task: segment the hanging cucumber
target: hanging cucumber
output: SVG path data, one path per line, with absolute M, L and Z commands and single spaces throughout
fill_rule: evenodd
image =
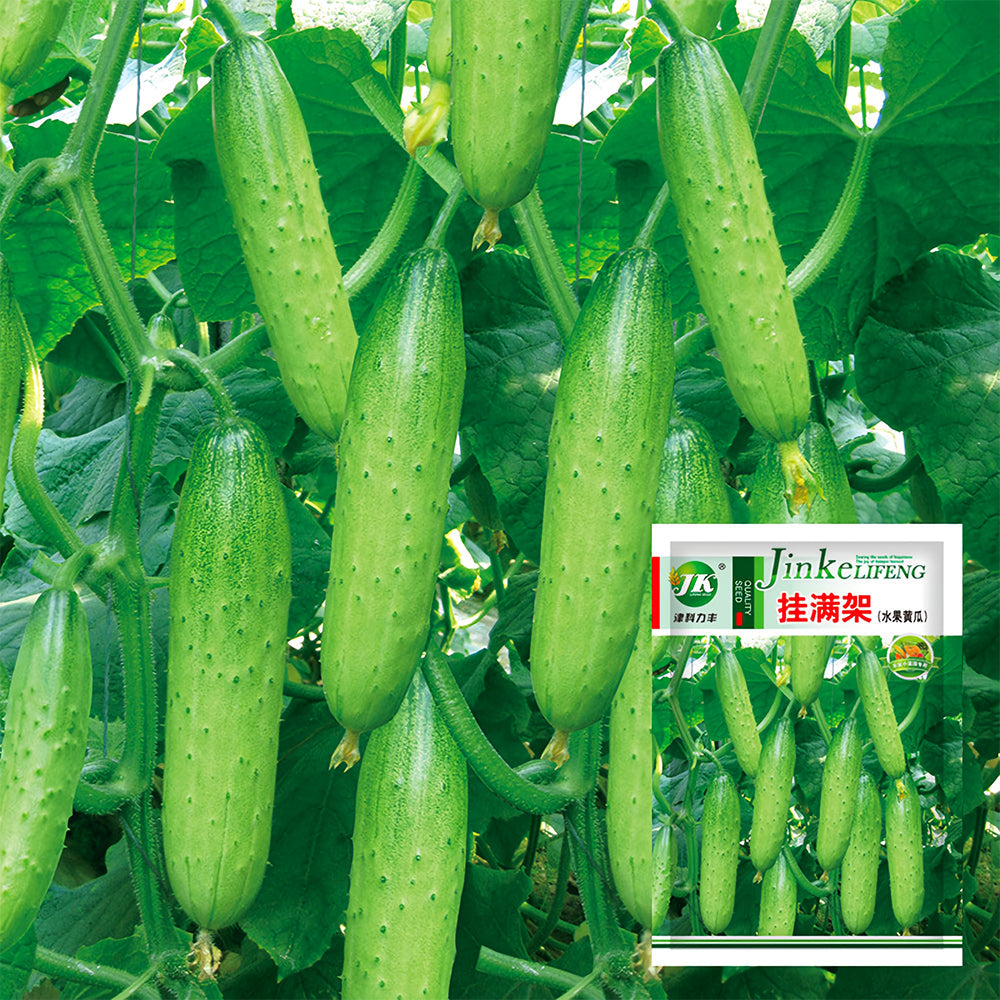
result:
M 644 579 L 650 566 L 653 501 L 673 385 L 673 360 L 669 301 L 665 271 L 654 251 L 632 248 L 606 261 L 580 312 L 563 363 L 550 433 L 539 572 L 531 640 L 531 676 L 538 707 L 556 731 L 544 755 L 559 764 L 564 759 L 567 734 L 600 720 L 609 705 L 629 657 L 640 620 Z
M 0 952 L 4 952 L 22 938 L 34 920 L 49 887 L 61 856 L 79 776 L 84 762 L 93 677 L 86 615 L 76 591 L 54 587 L 42 592 L 31 609 L 14 668 L 7 705 L 0 766 Z
M 350 766 L 358 760 L 357 739 L 361 732 L 379 727 L 393 717 L 408 687 L 427 637 L 447 505 L 448 486 L 462 400 L 465 372 L 465 349 L 458 277 L 450 255 L 442 249 L 423 248 L 410 255 L 384 287 L 361 339 L 353 373 L 341 440 L 330 569 L 324 616 L 322 658 L 324 692 L 332 713 L 347 731 L 331 762 Z
M 256 423 L 230 418 L 205 429 L 196 439 L 179 504 L 171 548 L 167 686 L 162 822 L 166 865 L 171 887 L 188 916 L 207 932 L 237 923 L 253 901 L 263 879 L 269 847 L 285 664 L 286 634 L 291 593 L 291 544 L 283 498 L 268 443 Z
M 729 650 L 722 650 L 716 662 L 716 686 L 727 727 L 737 759 L 745 773 L 752 777 L 757 774 L 762 747 L 744 675 L 735 655 Z
M 796 440 L 809 419 L 810 397 L 806 356 L 752 138 L 739 95 L 716 49 L 706 40 L 685 33 L 660 55 L 657 73 L 658 126 L 662 160 L 703 309 L 707 315 L 729 387 L 749 423 L 779 446 L 788 505 L 793 512 L 811 501 L 815 489 L 812 474 Z
M 447 997 L 455 950 L 457 920 L 465 873 L 468 808 L 467 764 L 439 715 L 421 673 L 417 671 L 393 720 L 371 735 L 362 764 L 357 792 L 344 957 L 343 1000 L 370 1000 L 374 998 Z
M 840 886 L 842 919 L 847 930 L 853 934 L 861 934 L 868 928 L 874 914 L 882 829 L 882 805 L 877 786 L 867 773 L 861 772 L 858 784 L 854 817 L 847 849 L 842 861 Z
M 764 742 L 756 775 L 752 823 L 750 837 L 750 857 L 759 874 L 763 874 L 774 862 L 784 845 L 796 756 L 796 745 L 793 725 L 788 718 L 782 718 L 774 725 Z
M 740 816 L 739 800 L 735 784 L 726 772 L 720 771 L 713 778 L 706 792 L 701 823 L 702 830 L 699 875 L 699 904 L 702 923 L 709 933 L 722 933 L 728 926 L 732 918 L 735 902 L 736 880 L 739 856 Z
M 874 653 L 864 650 L 857 661 L 857 682 L 862 705 L 879 762 L 883 769 L 891 778 L 898 779 L 904 774 L 906 768 L 904 751 L 883 669 Z
M 53 47 L 71 5 L 71 0 L 4 0 L 0 12 L 2 16 L 2 29 L 0 33 L 0 126 L 7 106 L 10 92 L 27 81 L 34 72 L 41 67 Z
M 917 789 L 910 775 L 906 772 L 896 787 L 890 786 L 886 794 L 885 807 L 885 839 L 893 913 L 901 926 L 907 928 L 916 923 L 923 906 L 924 889 L 922 829 L 922 810 Z
M 654 933 L 666 918 L 671 900 L 676 875 L 678 848 L 677 842 L 678 836 L 675 828 L 669 824 L 661 827 L 653 843 L 652 918 L 649 927 Z
M 785 659 L 790 663 L 790 678 L 793 693 L 801 705 L 808 706 L 818 697 L 829 656 L 830 644 L 827 636 L 802 635 L 797 633 L 786 637 L 786 646 Z
M 534 186 L 552 123 L 558 94 L 560 35 L 560 0 L 461 0 L 452 4 L 452 94 L 451 127 L 455 162 L 469 195 L 486 210 L 473 240 L 473 248 L 486 241 L 491 248 L 501 236 L 497 213 L 524 199 Z
M 861 768 L 862 753 L 860 736 L 856 720 L 850 717 L 841 722 L 829 745 L 823 769 L 816 850 L 817 860 L 826 873 L 840 865 L 847 848 L 854 820 Z
M 700 423 L 675 411 L 671 417 L 660 467 L 655 508 L 655 520 L 659 523 L 732 523 L 732 517 L 730 505 L 718 455 L 711 437 Z
M 814 473 L 817 489 L 810 504 L 793 516 L 789 513 L 784 490 L 784 480 L 779 452 L 776 446 L 770 446 L 765 451 L 755 470 L 750 501 L 752 523 L 857 523 L 858 518 L 844 464 L 830 431 L 821 423 L 811 420 L 798 439 L 801 452 Z
M 652 897 L 650 889 L 653 881 L 653 851 L 650 837 L 652 761 L 652 693 L 651 630 L 645 618 L 635 638 L 635 645 L 610 707 L 606 818 L 608 847 L 613 881 L 619 896 L 631 915 L 645 928 L 653 929 Z M 652 596 L 647 584 L 647 601 Z
M 798 885 L 784 853 L 780 852 L 774 863 L 764 874 L 761 887 L 761 899 L 757 934 L 763 936 L 791 936 L 794 932 L 795 918 L 797 906 Z
M 256 299 L 289 397 L 308 426 L 335 442 L 339 435 L 357 338 L 306 129 L 298 103 L 270 47 L 258 38 L 240 34 L 218 50 L 214 58 L 212 86 L 213 127 L 220 171 Z

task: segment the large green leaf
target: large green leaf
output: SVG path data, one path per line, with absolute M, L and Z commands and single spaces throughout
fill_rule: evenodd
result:
M 947 520 L 963 523 L 965 550 L 989 569 L 1000 565 L 1000 348 L 996 334 L 1000 303 L 1000 288 L 975 259 L 944 252 L 926 256 L 902 278 L 890 283 L 876 301 L 857 341 L 857 388 L 866 405 L 897 430 L 906 430 L 940 496 Z

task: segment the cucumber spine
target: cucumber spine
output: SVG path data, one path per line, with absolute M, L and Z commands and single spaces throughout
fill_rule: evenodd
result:
M 906 929 L 916 923 L 923 906 L 924 890 L 922 827 L 922 810 L 917 789 L 912 777 L 907 773 L 887 789 L 885 804 L 885 838 L 892 906 L 894 915 L 901 926 Z
M 729 650 L 722 650 L 716 662 L 716 684 L 723 713 L 738 761 L 744 772 L 753 777 L 757 774 L 762 747 L 744 675 L 735 654 Z
M 739 858 L 740 808 L 735 784 L 727 772 L 720 771 L 712 779 L 706 792 L 701 823 L 702 834 L 699 873 L 699 904 L 702 923 L 710 933 L 723 933 L 731 921 L 735 903 L 736 880 Z
M 828 748 L 823 770 L 816 849 L 817 859 L 824 871 L 828 872 L 839 866 L 846 852 L 855 817 L 862 758 L 860 734 L 855 718 L 846 718 L 836 731 Z
M 893 779 L 901 778 L 906 769 L 904 752 L 884 672 L 874 653 L 864 650 L 857 662 L 857 682 L 862 705 L 879 762 L 886 773 Z
M 763 874 L 774 863 L 784 843 L 793 782 L 796 751 L 794 728 L 790 719 L 782 718 L 773 727 L 764 741 L 756 778 L 750 842 L 750 857 L 759 874 Z
M 853 934 L 861 934 L 869 927 L 874 914 L 882 828 L 882 805 L 876 784 L 867 773 L 862 772 L 859 779 L 854 819 L 847 849 L 841 863 L 841 912 L 845 927 Z

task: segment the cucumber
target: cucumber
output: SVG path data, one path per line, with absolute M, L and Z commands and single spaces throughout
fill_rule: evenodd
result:
M 798 886 L 790 865 L 786 859 L 784 853 L 780 852 L 774 863 L 768 868 L 763 877 L 757 934 L 761 936 L 781 936 L 785 937 L 793 935 L 797 908 Z
M 426 59 L 429 72 L 434 80 L 448 81 L 450 78 L 452 53 L 451 0 L 435 0 L 431 25 L 429 33 Z
M 473 240 L 473 249 L 485 240 L 491 248 L 501 236 L 497 214 L 526 197 L 535 184 L 552 123 L 558 95 L 560 38 L 560 0 L 461 0 L 451 5 L 452 43 L 452 94 L 451 127 L 455 162 L 468 193 L 486 211 Z
M 654 928 L 651 889 L 654 877 L 652 844 L 650 839 L 652 762 L 650 752 L 652 737 L 652 693 L 651 630 L 644 621 L 636 636 L 634 648 L 610 707 L 606 818 L 608 847 L 613 881 L 619 896 L 631 915 L 645 928 Z
M 43 65 L 55 42 L 71 5 L 71 0 L 4 0 L 0 10 L 3 27 L 0 33 L 0 123 L 7 104 L 9 92 L 27 81 L 32 74 Z
M 212 82 L 213 129 L 220 172 L 255 295 L 286 390 L 298 413 L 311 428 L 334 442 L 339 436 L 357 338 L 305 125 L 298 103 L 271 49 L 257 37 L 239 35 L 215 52 Z
M 711 437 L 700 423 L 675 412 L 671 417 L 660 466 L 655 508 L 656 523 L 732 523 L 730 503 L 718 455 Z
M 735 655 L 730 650 L 722 650 L 716 662 L 716 685 L 723 713 L 738 761 L 744 772 L 752 777 L 757 774 L 762 747 L 744 675 Z
M 801 452 L 814 473 L 817 489 L 810 503 L 793 516 L 789 512 L 784 493 L 784 481 L 780 455 L 776 446 L 772 445 L 766 449 L 755 471 L 750 502 L 752 523 L 857 523 L 858 517 L 843 461 L 831 434 L 824 424 L 811 420 L 798 439 Z
M 828 748 L 823 770 L 816 849 L 817 859 L 824 871 L 828 872 L 840 865 L 846 852 L 854 820 L 862 758 L 861 741 L 856 719 L 848 717 L 838 727 Z
M 15 945 L 31 926 L 47 892 L 61 856 L 79 776 L 84 762 L 93 680 L 87 618 L 80 599 L 74 591 L 52 588 L 42 592 L 30 611 L 13 672 L 6 710 L 4 737 L 0 761 L 0 953 Z
M 791 720 L 782 717 L 770 731 L 763 745 L 756 777 L 750 843 L 750 857 L 759 874 L 763 874 L 774 863 L 784 843 L 793 782 L 796 753 L 795 735 Z
M 922 828 L 922 811 L 917 789 L 910 775 L 906 773 L 886 792 L 885 811 L 885 838 L 892 907 L 896 919 L 904 929 L 915 924 L 923 907 L 924 889 Z
M 417 671 L 393 720 L 370 736 L 361 768 L 357 792 L 341 996 L 346 1000 L 371 1000 L 376 997 L 409 998 L 443 998 L 449 996 L 449 982 L 454 959 L 457 921 L 465 873 L 468 806 L 468 780 L 465 760 L 437 712 L 421 673 Z
M 857 661 L 857 683 L 862 704 L 878 760 L 884 771 L 893 779 L 901 778 L 905 771 L 905 756 L 887 684 L 882 667 L 874 653 L 864 650 Z
M 786 492 L 792 512 L 811 501 L 812 475 L 796 440 L 809 419 L 810 397 L 807 359 L 751 133 L 737 91 L 713 45 L 688 33 L 675 41 L 660 55 L 657 72 L 657 111 L 660 149 L 665 173 L 701 301 L 728 384 L 739 407 L 755 429 L 779 445 Z
M 676 875 L 678 847 L 677 843 L 678 835 L 674 827 L 669 824 L 661 827 L 653 843 L 652 900 L 652 919 L 649 927 L 654 933 L 666 918 L 672 896 L 673 887 Z
M 357 736 L 392 719 L 408 688 L 428 634 L 446 512 L 450 473 L 461 407 L 465 373 L 465 352 L 459 284 L 453 261 L 445 250 L 424 248 L 409 255 L 383 289 L 359 344 L 343 427 L 321 653 L 324 691 L 333 715 L 347 731 L 331 762 L 349 767 L 358 759 Z
M 710 37 L 716 27 L 729 0 L 666 0 L 668 6 L 685 27 L 696 34 L 706 37 Z
M 720 771 L 713 777 L 706 792 L 701 822 L 702 835 L 699 874 L 699 903 L 702 923 L 709 933 L 722 933 L 729 926 L 734 910 L 737 872 L 739 856 L 740 816 L 739 800 L 734 782 L 726 772 Z
M 186 914 L 204 930 L 211 931 L 237 923 L 255 899 L 263 878 L 269 849 L 285 662 L 286 634 L 291 592 L 291 544 L 285 508 L 270 448 L 261 430 L 249 420 L 231 419 L 205 429 L 196 440 L 179 503 L 171 549 L 166 718 L 162 817 L 164 850 L 169 883 Z
M 550 434 L 538 580 L 531 640 L 531 679 L 539 709 L 557 731 L 544 755 L 558 763 L 565 759 L 566 735 L 598 721 L 608 708 L 630 654 L 639 623 L 645 581 L 651 557 L 651 529 L 656 481 L 666 430 L 674 373 L 669 299 L 665 271 L 653 250 L 631 249 L 606 260 L 578 316 L 563 363 Z
M 9 463 L 10 450 L 16 424 L 22 382 L 21 331 L 23 322 L 13 290 L 12 277 L 4 255 L 0 254 L 0 519 L 2 519 L 4 490 Z
M 792 690 L 797 700 L 804 706 L 810 705 L 819 695 L 830 652 L 830 644 L 827 636 L 800 635 L 796 633 L 787 637 L 785 659 L 790 663 L 790 677 Z
M 840 887 L 842 916 L 845 927 L 851 934 L 861 934 L 868 928 L 874 914 L 882 828 L 882 805 L 876 784 L 867 773 L 862 772 L 859 779 L 854 819 L 847 849 L 842 861 Z

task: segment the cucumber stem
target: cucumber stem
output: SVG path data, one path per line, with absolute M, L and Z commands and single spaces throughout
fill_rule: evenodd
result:
M 466 191 L 460 179 L 448 194 L 438 214 L 424 243 L 425 247 L 433 249 L 444 249 L 444 242 L 449 227 L 459 207 L 466 197 Z
M 910 726 L 916 717 L 921 707 L 928 679 L 926 676 L 919 683 L 917 693 L 913 703 L 909 711 L 905 717 L 897 726 L 897 730 L 902 734 Z
M 584 761 L 578 761 L 574 754 L 562 780 L 548 785 L 537 785 L 527 780 L 511 768 L 490 743 L 477 722 L 443 654 L 430 644 L 421 661 L 421 668 L 436 705 L 455 741 L 477 775 L 489 789 L 525 813 L 546 814 L 559 811 L 586 793 L 589 786 Z M 586 743 L 584 730 L 573 743 Z
M 110 966 L 82 960 L 63 954 L 39 944 L 35 949 L 32 968 L 54 980 L 65 980 L 69 982 L 79 983 L 92 989 L 97 985 L 108 987 L 108 992 L 133 985 L 136 980 L 136 974 Z M 142 1000 L 160 1000 L 161 994 L 154 986 L 142 985 L 133 995 Z
M 567 840 L 564 835 L 553 892 L 553 896 L 548 909 L 525 948 L 529 956 L 534 955 L 536 951 L 544 945 L 559 922 L 559 917 L 566 899 L 570 866 L 571 853 Z
M 799 0 L 771 0 L 757 42 L 740 96 L 741 102 L 746 112 L 752 135 L 756 135 L 780 62 L 781 57 L 794 21 L 799 5 Z
M 519 232 L 528 250 L 529 256 L 564 346 L 568 345 L 580 307 L 567 281 L 557 249 L 546 221 L 537 188 L 533 188 L 526 198 L 511 208 Z
M 485 946 L 481 946 L 475 969 L 486 975 L 513 981 L 537 983 L 561 990 L 572 988 L 582 981 L 580 977 L 547 964 L 517 958 L 497 952 Z M 605 992 L 596 986 L 588 985 L 585 993 L 579 994 L 590 1000 L 603 1000 Z
M 814 715 L 822 737 L 827 747 L 829 747 L 832 740 L 832 736 L 826 719 L 820 704 L 818 696 L 810 707 Z
M 903 461 L 892 471 L 880 477 L 869 476 L 859 472 L 848 473 L 848 481 L 852 490 L 869 494 L 891 491 L 906 481 L 919 470 L 923 468 L 921 457 L 915 453 L 905 457 Z
M 401 184 L 389 212 L 378 233 L 361 256 L 344 275 L 343 284 L 349 298 L 356 295 L 366 287 L 385 265 L 398 245 L 411 218 L 418 199 L 423 174 L 416 162 L 412 160 L 407 164 Z
M 804 293 L 832 262 L 844 244 L 854 222 L 863 199 L 874 142 L 871 133 L 865 133 L 859 137 L 850 169 L 838 202 L 823 232 L 805 257 L 788 275 L 788 288 L 794 298 Z
M 669 185 L 665 182 L 657 193 L 647 216 L 640 230 L 633 243 L 633 248 L 651 248 L 664 210 L 670 199 Z
M 219 23 L 227 37 L 231 39 L 247 34 L 241 23 L 237 18 L 226 0 L 211 0 L 206 4 L 205 12 Z
M 230 396 L 218 374 L 201 359 L 185 349 L 179 348 L 167 352 L 166 358 L 179 366 L 187 369 L 207 391 L 212 400 L 220 419 L 227 421 L 237 419 L 237 412 Z

